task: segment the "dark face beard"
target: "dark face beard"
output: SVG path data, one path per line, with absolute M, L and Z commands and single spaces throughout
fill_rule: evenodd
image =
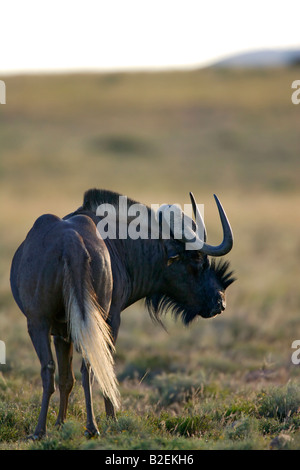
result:
M 180 318 L 185 325 L 189 325 L 199 314 L 199 309 L 187 306 L 163 294 L 155 294 L 150 297 L 146 297 L 146 306 L 152 319 L 161 323 L 162 323 L 161 319 L 162 315 L 170 311 L 172 315 L 176 318 Z

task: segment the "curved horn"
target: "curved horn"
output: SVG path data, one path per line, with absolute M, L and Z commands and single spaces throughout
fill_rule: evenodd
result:
M 182 238 L 183 242 L 194 243 L 195 241 L 195 250 L 211 256 L 222 256 L 228 253 L 231 249 L 233 245 L 233 233 L 229 221 L 223 208 L 219 200 L 216 195 L 214 195 L 218 209 L 223 229 L 223 240 L 221 244 L 217 246 L 213 246 L 206 243 L 206 231 L 203 219 L 197 205 L 194 197 L 192 193 L 190 193 L 194 214 L 196 221 L 201 221 L 204 229 L 204 241 L 200 240 L 196 229 L 195 233 L 188 225 L 186 228 L 187 233 L 191 234 L 191 239 L 187 238 L 182 230 L 180 229 L 180 236 L 175 238 Z M 170 228 L 174 236 L 174 220 L 170 221 L 169 213 L 172 209 L 174 218 L 178 217 L 181 222 L 183 214 L 179 206 L 165 204 L 160 207 L 158 211 L 165 219 L 169 226 L 171 222 Z M 194 235 L 194 242 L 191 241 Z M 182 225 L 180 223 L 177 228 Z
M 205 254 L 212 256 L 222 256 L 228 253 L 232 249 L 233 243 L 233 233 L 229 221 L 223 208 L 217 196 L 214 193 L 214 197 L 218 208 L 223 230 L 223 240 L 221 244 L 217 246 L 208 245 L 207 243 L 204 243 L 200 251 Z M 197 208 L 197 206 L 194 199 L 193 207 Z
M 203 231 L 204 237 L 203 241 L 206 242 L 207 234 L 205 224 L 200 211 L 198 208 L 196 201 L 192 192 L 190 192 L 190 197 L 192 204 L 194 216 L 196 224 L 197 224 L 197 221 L 200 221 L 203 227 Z

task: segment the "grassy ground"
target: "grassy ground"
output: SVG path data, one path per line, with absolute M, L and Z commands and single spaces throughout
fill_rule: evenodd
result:
M 0 273 L 0 339 L 6 343 L 6 365 L 0 365 L 0 449 L 298 449 L 300 445 L 300 408 L 299 369 L 291 360 L 293 341 L 300 338 L 299 245 L 299 190 L 300 108 L 291 103 L 291 83 L 299 77 L 300 69 L 284 70 L 221 71 L 210 69 L 185 73 L 127 74 L 10 77 L 6 79 L 7 104 L 0 107 L 0 208 L 1 212 Z M 34 430 L 40 406 L 41 386 L 39 364 L 27 333 L 25 320 L 12 299 L 9 286 L 9 268 L 13 253 L 39 215 L 48 212 L 62 216 L 81 205 L 83 191 L 91 187 L 112 189 L 146 203 L 189 203 L 188 192 L 192 190 L 200 203 L 205 203 L 205 217 L 211 244 L 220 240 L 220 229 L 212 194 L 217 193 L 226 208 L 234 229 L 235 247 L 228 257 L 239 279 L 228 291 L 228 307 L 223 315 L 211 320 L 200 319 L 187 329 L 167 316 L 165 320 L 168 333 L 149 319 L 142 302 L 124 312 L 117 347 L 116 367 L 122 395 L 122 406 L 117 423 L 106 422 L 102 397 L 95 386 L 95 410 L 101 438 L 87 441 L 83 436 L 85 417 L 84 397 L 80 383 L 80 357 L 75 357 L 76 384 L 70 402 L 68 420 L 61 430 L 56 430 L 54 424 L 58 410 L 58 392 L 54 393 L 49 412 L 48 437 L 40 442 L 28 442 L 25 437 Z

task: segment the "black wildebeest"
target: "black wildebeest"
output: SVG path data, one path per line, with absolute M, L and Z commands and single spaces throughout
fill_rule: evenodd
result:
M 58 365 L 60 398 L 60 405 L 57 424 L 62 424 L 66 416 L 68 398 L 74 383 L 72 364 L 73 343 L 83 356 L 81 371 L 86 403 L 87 415 L 86 434 L 95 435 L 98 431 L 93 412 L 91 385 L 93 373 L 99 381 L 104 397 L 107 416 L 114 417 L 119 404 L 119 395 L 113 361 L 113 351 L 119 328 L 121 311 L 138 300 L 144 298 L 152 319 L 160 320 L 161 313 L 169 308 L 188 325 L 197 315 L 207 318 L 220 314 L 225 308 L 225 290 L 234 280 L 226 262 L 216 263 L 214 259 L 210 260 L 208 256 L 220 257 L 231 250 L 233 241 L 232 230 L 220 202 L 216 199 L 223 230 L 223 242 L 218 246 L 207 245 L 205 228 L 200 250 L 185 250 L 184 235 L 181 240 L 175 239 L 172 232 L 169 239 L 163 237 L 142 239 L 122 238 L 101 238 L 97 229 L 100 217 L 97 213 L 98 205 L 108 203 L 117 208 L 120 195 L 109 191 L 93 189 L 85 192 L 83 204 L 79 209 L 63 218 L 48 214 L 39 217 L 14 255 L 11 270 L 11 288 L 17 304 L 27 318 L 28 331 L 40 361 L 43 392 L 41 410 L 33 437 L 38 438 L 45 434 L 47 413 L 51 395 L 55 390 L 54 380 L 55 364 L 53 358 L 50 339 L 53 334 Z M 199 216 L 198 208 L 191 193 L 195 218 Z M 149 221 L 153 214 L 152 208 L 147 207 Z M 128 199 L 128 207 L 136 202 Z M 197 227 L 194 223 L 193 228 L 196 237 Z

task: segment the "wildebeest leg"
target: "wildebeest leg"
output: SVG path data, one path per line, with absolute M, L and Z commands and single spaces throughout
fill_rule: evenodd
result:
M 50 398 L 55 390 L 55 383 L 54 379 L 55 365 L 52 354 L 50 340 L 50 329 L 49 325 L 45 323 L 28 321 L 28 331 L 35 349 L 39 358 L 41 365 L 41 374 L 43 390 L 41 409 L 37 425 L 34 433 L 33 438 L 38 439 L 42 437 L 46 432 L 46 425 L 47 415 Z
M 86 364 L 85 360 L 82 360 L 81 372 L 82 376 L 82 383 L 84 390 L 86 406 L 87 416 L 87 421 L 85 435 L 89 437 L 95 436 L 100 434 L 96 423 L 93 410 L 92 395 L 92 386 L 94 377 L 93 373 L 89 364 Z
M 60 405 L 58 417 L 55 425 L 61 425 L 66 418 L 67 409 L 69 396 L 73 387 L 75 381 L 72 367 L 73 351 L 73 343 L 65 340 L 61 337 L 55 335 L 54 340 L 58 364 L 59 380 L 60 401 Z
M 116 420 L 116 416 L 114 407 L 109 398 L 105 397 L 104 396 L 104 400 L 106 413 L 107 418 L 109 418 L 113 420 Z

